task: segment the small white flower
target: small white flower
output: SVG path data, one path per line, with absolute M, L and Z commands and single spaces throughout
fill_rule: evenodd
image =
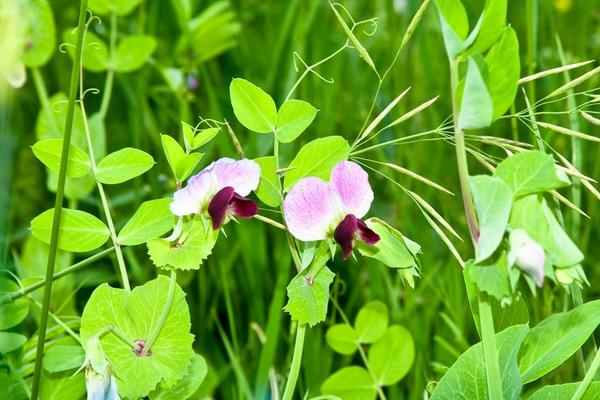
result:
M 120 398 L 115 377 L 112 375 L 110 365 L 102 349 L 98 336 L 94 336 L 87 342 L 85 347 L 86 353 L 86 357 L 84 363 L 80 369 L 85 368 L 85 378 L 87 394 L 87 400 L 120 400 Z
M 516 229 L 510 232 L 510 241 L 509 266 L 515 265 L 523 271 L 527 273 L 531 276 L 538 287 L 542 287 L 545 275 L 545 253 L 543 247 L 529 236 L 523 229 Z

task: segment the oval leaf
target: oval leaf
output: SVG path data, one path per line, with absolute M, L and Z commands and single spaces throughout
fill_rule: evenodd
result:
M 458 122 L 461 129 L 478 129 L 486 127 L 491 124 L 493 116 L 493 102 L 487 87 L 486 86 L 480 66 L 473 57 L 469 57 L 467 71 L 465 79 L 464 91 L 463 91 Z
M 252 131 L 260 133 L 266 133 L 275 132 L 277 121 L 277 111 L 276 106 L 271 96 L 261 89 L 247 80 L 235 78 L 230 85 L 230 94 L 232 106 L 236 117 L 246 128 Z
M 357 350 L 357 340 L 355 330 L 349 325 L 344 323 L 342 324 L 336 324 L 332 326 L 327 330 L 326 337 L 327 344 L 335 351 L 341 354 L 348 355 L 354 354 Z
M 42 163 L 52 171 L 57 173 L 59 172 L 63 143 L 63 139 L 47 139 L 36 142 L 32 148 L 34 154 Z M 91 169 L 91 163 L 87 153 L 75 145 L 71 144 L 69 149 L 67 169 L 67 177 L 76 178 L 85 176 Z
M 51 8 L 47 0 L 30 0 L 23 7 L 27 24 L 27 35 L 25 39 L 25 43 L 22 60 L 26 67 L 41 67 L 49 61 L 55 50 L 56 39 L 55 24 Z
M 102 221 L 90 214 L 83 211 L 70 209 L 62 209 L 61 217 L 60 230 L 58 242 L 58 248 L 72 252 L 84 252 L 93 250 L 104 244 L 108 239 L 109 235 L 109 231 Z M 49 245 L 54 213 L 54 208 L 44 212 L 33 219 L 31 223 L 32 234 L 38 239 Z
M 88 30 L 85 35 L 84 38 L 82 62 L 83 68 L 92 72 L 101 72 L 106 70 L 108 66 L 108 49 L 104 41 L 99 38 L 100 37 Z M 77 34 L 77 29 L 69 28 L 63 31 L 63 41 L 69 45 L 65 46 L 68 53 L 71 57 L 74 57 Z
M 376 387 L 370 374 L 364 368 L 356 366 L 352 366 L 343 368 L 332 375 L 322 384 L 321 389 L 322 394 L 327 395 L 333 395 L 345 400 L 372 400 L 376 398 Z
M 258 198 L 267 205 L 273 207 L 279 207 L 282 201 L 281 192 L 281 183 L 276 170 L 276 161 L 274 156 L 256 158 L 254 161 L 260 166 L 261 171 L 261 175 L 258 188 L 255 192 Z
M 118 236 L 118 240 L 121 245 L 136 245 L 158 237 L 167 232 L 173 227 L 173 223 L 174 217 L 169 208 L 172 199 L 166 198 L 147 201 L 143 202 L 131 218 L 121 230 Z
M 361 308 L 358 313 L 355 320 L 354 327 L 357 339 L 361 343 L 372 343 L 380 339 L 384 334 L 388 326 L 389 319 L 387 306 L 383 303 L 379 301 L 371 301 Z
M 53 373 L 75 369 L 80 367 L 83 365 L 85 358 L 85 350 L 79 345 L 56 345 L 48 348 L 44 356 L 44 369 L 49 372 Z
M 149 170 L 154 164 L 154 159 L 147 153 L 141 150 L 127 147 L 110 154 L 105 157 L 98 163 L 95 174 L 97 180 L 105 184 L 119 184 L 138 176 Z
M 24 345 L 27 340 L 26 336 L 17 333 L 7 332 L 0 332 L 0 354 L 5 354 L 15 350 L 19 348 Z
M 0 330 L 7 329 L 17 325 L 26 318 L 29 312 L 29 302 L 26 298 L 22 296 L 11 302 L 0 305 Z M 16 292 L 20 289 L 18 285 L 11 280 L 4 278 L 0 278 L 0 299 L 2 299 L 5 294 Z
M 278 140 L 283 143 L 289 143 L 296 139 L 313 121 L 318 111 L 317 109 L 307 102 L 299 100 L 292 99 L 285 102 L 280 108 L 277 115 L 277 128 L 276 135 Z
M 128 36 L 121 40 L 117 47 L 113 62 L 115 71 L 123 73 L 130 72 L 139 69 L 153 53 L 156 47 L 156 41 L 152 36 L 135 35 Z
M 376 376 L 378 385 L 392 385 L 400 381 L 410 370 L 414 361 L 415 353 L 413 338 L 409 331 L 405 328 L 399 325 L 392 325 L 387 330 L 381 339 L 375 342 L 370 349 L 368 357 L 369 364 L 373 373 Z
M 114 12 L 119 16 L 128 15 L 142 0 L 90 0 L 88 4 L 89 8 L 96 13 L 104 15 Z
M 488 88 L 493 104 L 493 119 L 495 120 L 504 114 L 509 107 L 513 104 L 519 84 L 520 70 L 519 45 L 516 33 L 512 27 L 507 27 L 504 31 L 498 42 L 494 45 L 486 56 L 486 62 L 488 66 L 489 80 Z M 505 4 L 507 0 L 503 0 Z

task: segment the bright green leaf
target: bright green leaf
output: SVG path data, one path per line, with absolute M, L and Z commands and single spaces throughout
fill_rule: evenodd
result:
M 191 364 L 185 376 L 178 381 L 176 385 L 168 389 L 159 388 L 159 389 L 149 394 L 150 400 L 181 400 L 191 398 L 196 392 L 206 377 L 208 372 L 208 367 L 204 358 L 198 354 L 193 354 Z
M 538 390 L 526 399 L 528 400 L 555 400 L 570 399 L 572 398 L 581 382 L 576 382 L 574 383 L 552 385 L 547 385 Z M 581 400 L 598 400 L 600 397 L 600 382 L 592 382 L 585 393 L 581 398 Z
M 28 67 L 40 67 L 46 64 L 50 59 L 55 51 L 56 43 L 56 37 L 55 24 L 51 8 L 47 0 L 28 0 L 25 4 L 21 5 L 28 28 L 25 40 L 26 45 L 23 54 L 23 63 Z
M 183 135 L 186 151 L 190 151 L 192 150 L 195 131 L 195 128 L 189 124 L 183 121 L 181 121 L 181 123 Z
M 497 119 L 504 114 L 509 107 L 513 104 L 519 84 L 520 71 L 519 45 L 516 33 L 512 27 L 507 27 L 504 31 L 498 42 L 492 47 L 486 57 L 486 61 L 489 75 L 488 84 L 489 93 L 493 102 L 493 120 Z M 506 0 L 496 0 L 498 1 L 506 3 Z
M 193 355 L 192 345 L 193 336 L 190 332 L 191 327 L 189 309 L 185 299 L 185 292 L 176 284 L 172 304 L 161 329 L 151 349 L 152 353 L 144 357 L 137 356 L 129 344 L 110 332 L 101 337 L 101 344 L 117 380 L 120 396 L 134 399 L 148 395 L 159 383 L 166 389 L 175 385 L 188 369 Z M 96 288 L 89 299 L 82 314 L 80 331 L 82 340 L 86 343 L 90 338 L 109 325 L 114 325 L 125 335 L 132 340 L 148 340 L 150 333 L 157 324 L 167 298 L 169 279 L 164 276 L 159 277 L 135 288 L 130 292 L 103 284 Z
M 7 332 L 0 332 L 0 354 L 5 354 L 18 349 L 19 348 L 24 345 L 27 340 L 26 336 L 17 333 Z
M 357 314 L 354 324 L 354 328 L 356 336 L 358 342 L 366 344 L 372 343 L 380 339 L 385 333 L 388 326 L 389 319 L 387 306 L 380 301 L 371 301 L 362 307 Z
M 96 217 L 86 212 L 78 210 L 63 208 L 61 215 L 61 219 L 58 243 L 58 248 L 72 252 L 85 252 L 93 250 L 101 246 L 108 240 L 109 234 L 108 228 Z M 31 222 L 31 229 L 34 236 L 43 242 L 49 244 L 54 213 L 54 209 L 50 209 L 35 217 Z
M 570 357 L 584 344 L 600 323 L 600 300 L 595 300 L 583 304 L 567 312 L 552 314 L 530 330 L 523 343 L 519 358 L 519 366 L 524 383 L 529 383 L 543 376 L 560 365 Z
M 345 400 L 374 400 L 377 394 L 376 390 L 376 386 L 370 374 L 364 368 L 356 366 L 352 366 L 343 368 L 327 378 L 321 387 L 321 393 L 325 395 L 332 395 Z
M 211 141 L 220 131 L 220 128 L 208 128 L 206 129 L 200 129 L 194 137 L 193 142 L 192 149 L 196 149 Z
M 500 301 L 511 296 L 511 290 L 508 269 L 507 255 L 506 251 L 502 251 L 499 255 L 489 258 L 478 264 L 468 264 L 465 268 L 465 273 L 471 281 L 475 283 L 478 289 L 487 293 Z
M 102 39 L 92 32 L 88 30 L 84 36 L 82 63 L 84 69 L 93 72 L 101 72 L 106 70 L 108 66 L 108 48 Z M 77 29 L 72 28 L 68 28 L 63 31 L 63 40 L 66 44 L 66 49 L 70 56 L 74 58 L 75 50 L 75 46 L 77 38 Z
M 174 217 L 169 208 L 172 199 L 166 198 L 164 199 L 157 199 L 143 202 L 139 207 L 131 218 L 121 230 L 118 236 L 118 240 L 121 245 L 137 245 L 158 237 L 167 232 L 173 227 L 173 223 Z
M 350 147 L 347 141 L 341 136 L 329 136 L 313 140 L 303 146 L 289 165 L 290 170 L 286 174 L 284 180 L 284 185 L 285 191 L 289 191 L 294 184 L 299 180 L 305 177 L 311 176 L 320 178 L 325 180 L 329 179 L 331 171 L 336 164 L 343 160 L 347 160 L 350 153 Z
M 128 14 L 143 0 L 89 0 L 88 6 L 91 10 L 98 14 L 105 15 L 115 12 L 119 16 L 123 16 Z
M 133 148 L 127 147 L 109 154 L 98 163 L 95 174 L 97 180 L 102 183 L 107 184 L 117 184 L 125 182 L 142 174 L 149 170 L 154 164 L 154 160 L 151 155 L 141 150 Z
M 478 263 L 486 259 L 492 255 L 501 243 L 508 224 L 512 203 L 512 193 L 509 187 L 499 178 L 485 175 L 470 177 L 469 180 L 471 187 L 479 224 L 480 235 L 475 247 L 476 253 L 476 262 Z
M 143 66 L 146 61 L 154 51 L 157 44 L 155 39 L 151 36 L 135 35 L 128 36 L 121 40 L 117 47 L 113 62 L 115 71 L 123 73 L 134 71 Z
M 261 171 L 261 175 L 258 188 L 255 192 L 258 198 L 267 205 L 273 207 L 277 207 L 282 203 L 281 192 L 281 183 L 276 170 L 276 162 L 275 157 L 271 156 L 258 158 L 254 160 L 260 167 Z
M 180 161 L 184 158 L 186 154 L 177 141 L 172 137 L 168 135 L 160 134 L 163 149 L 169 165 L 174 176 L 176 176 L 177 166 Z
M 370 367 L 377 380 L 378 385 L 393 385 L 400 381 L 411 369 L 415 356 L 414 342 L 412 336 L 408 330 L 402 326 L 398 325 L 392 325 L 386 330 L 384 335 L 372 345 L 368 355 L 368 359 Z
M 230 94 L 232 106 L 236 117 L 246 128 L 252 131 L 260 133 L 268 133 L 275 132 L 275 128 L 277 123 L 277 111 L 276 106 L 271 96 L 261 89 L 247 80 L 235 78 L 230 85 Z
M 175 169 L 176 171 L 176 177 L 178 181 L 183 181 L 187 179 L 192 173 L 205 154 L 196 152 L 194 153 L 185 154 L 183 158 L 178 161 Z
M 56 345 L 48 348 L 44 356 L 44 369 L 49 372 L 52 373 L 77 369 L 83 365 L 85 358 L 85 350 L 79 345 Z
M 17 325 L 26 318 L 29 312 L 29 301 L 24 297 L 20 297 L 13 301 L 2 305 L 0 305 L 0 330 L 7 329 Z M 6 294 L 19 291 L 19 286 L 11 280 L 1 277 L 0 278 L 0 299 L 1 301 Z
M 535 193 L 557 189 L 569 185 L 557 175 L 555 164 L 552 157 L 540 151 L 535 150 L 515 154 L 502 161 L 498 166 L 494 175 L 499 177 L 509 186 L 513 193 L 513 198 L 517 198 Z
M 355 331 L 350 325 L 344 323 L 342 324 L 335 324 L 328 329 L 326 333 L 326 340 L 328 345 L 335 351 L 341 354 L 346 355 L 354 354 L 357 350 L 357 339 Z
M 408 247 L 404 237 L 400 232 L 383 221 L 374 217 L 365 221 L 368 227 L 374 231 L 379 235 L 380 239 L 375 245 L 369 245 L 359 241 L 357 249 L 361 255 L 377 259 L 390 268 L 410 268 L 416 265 L 416 261 L 413 253 Z
M 148 250 L 151 259 L 155 266 L 167 269 L 177 269 L 182 270 L 199 269 L 205 259 L 210 255 L 218 237 L 219 230 L 213 230 L 211 226 L 205 226 L 203 222 L 199 220 L 194 220 L 183 243 L 172 242 L 162 239 L 152 239 L 147 242 Z
M 480 30 L 476 40 L 469 50 L 473 52 L 484 52 L 492 46 L 498 39 L 506 25 L 507 0 L 486 0 L 486 2 L 483 13 L 483 18 Z
M 304 101 L 292 99 L 286 101 L 280 108 L 277 115 L 277 128 L 276 135 L 278 140 L 283 143 L 288 143 L 294 141 L 313 121 L 317 114 L 318 110 L 309 103 Z
M 436 4 L 447 54 L 450 59 L 455 57 L 463 51 L 464 47 L 463 41 L 466 39 L 469 29 L 468 17 L 465 8 L 460 0 L 435 0 Z
M 36 142 L 32 147 L 33 152 L 38 159 L 47 167 L 54 172 L 59 172 L 63 143 L 63 139 L 47 139 Z M 91 162 L 89 157 L 86 152 L 71 143 L 69 150 L 67 169 L 67 177 L 74 178 L 85 176 L 91 169 Z
M 485 82 L 483 72 L 480 66 L 471 55 L 468 60 L 468 64 L 458 120 L 460 129 L 478 129 L 486 127 L 491 124 L 493 116 L 493 102 Z

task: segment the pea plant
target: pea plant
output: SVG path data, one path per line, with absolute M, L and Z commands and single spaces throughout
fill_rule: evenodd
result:
M 336 51 L 311 65 L 295 52 L 294 64 L 299 75 L 282 101 L 241 76 L 230 80 L 228 101 L 237 122 L 204 117 L 184 119 L 175 134 L 150 132 L 163 154 L 152 154 L 135 147 L 107 148 L 107 126 L 114 80 L 151 62 L 159 44 L 151 35 L 119 33 L 118 20 L 134 11 L 141 0 L 81 0 L 77 27 L 65 30 L 58 48 L 73 60 L 68 94 L 49 95 L 39 69 L 50 60 L 56 47 L 53 17 L 46 0 L 35 0 L 32 7 L 12 83 L 19 85 L 31 74 L 41 105 L 32 152 L 47 170 L 47 188 L 56 194 L 55 205 L 31 220 L 31 234 L 16 261 L 16 272 L 0 277 L 0 386 L 8 398 L 169 399 L 192 399 L 211 374 L 211 361 L 197 349 L 189 303 L 190 288 L 184 283 L 212 259 L 224 259 L 253 219 L 282 239 L 294 276 L 286 284 L 286 305 L 275 312 L 290 322 L 291 353 L 280 376 L 271 379 L 270 364 L 286 357 L 270 335 L 273 360 L 265 359 L 272 399 L 309 398 L 298 390 L 307 332 L 330 319 L 323 341 L 349 363 L 320 381 L 320 399 L 385 399 L 413 367 L 418 350 L 411 330 L 391 319 L 387 304 L 373 300 L 361 306 L 352 323 L 339 302 L 339 269 L 362 269 L 366 259 L 372 259 L 412 289 L 421 275 L 421 244 L 403 234 L 400 225 L 409 224 L 416 216 L 403 216 L 400 223 L 384 218 L 372 204 L 390 191 L 397 191 L 414 204 L 462 272 L 472 318 L 480 341 L 463 352 L 424 395 L 431 399 L 520 399 L 527 384 L 540 380 L 577 352 L 585 375 L 580 382 L 542 387 L 528 398 L 589 398 L 600 390 L 592 381 L 600 366 L 593 335 L 600 321 L 600 301 L 584 302 L 581 290 L 587 283 L 584 255 L 566 231 L 562 207 L 581 216 L 581 186 L 600 199 L 600 195 L 575 159 L 571 161 L 548 144 L 544 131 L 571 137 L 575 154 L 581 140 L 598 141 L 594 136 L 543 121 L 542 106 L 567 99 L 570 114 L 579 114 L 592 124 L 600 125 L 594 110 L 599 98 L 590 92 L 574 93 L 575 88 L 592 77 L 596 69 L 570 81 L 538 101 L 526 85 L 550 75 L 567 73 L 585 63 L 570 64 L 521 78 L 519 42 L 515 29 L 506 21 L 507 0 L 487 0 L 473 27 L 460 0 L 424 0 L 411 20 L 393 60 L 385 69 L 375 62 L 363 43 L 377 32 L 377 19 L 356 20 L 342 4 L 329 4 L 344 40 Z M 417 100 L 422 104 L 390 121 L 391 113 L 410 92 L 408 87 L 378 112 L 380 93 L 403 50 L 427 11 L 437 16 L 449 67 L 451 114 L 441 125 L 414 135 L 376 141 L 392 129 L 436 104 L 438 97 Z M 427 137 L 439 138 L 454 147 L 462 202 L 474 257 L 464 260 L 449 236 L 461 237 L 441 214 L 418 193 L 400 184 L 389 173 L 400 173 L 447 196 L 453 194 L 438 183 L 380 156 L 386 148 Z M 353 132 L 321 135 L 318 116 L 336 109 L 319 110 L 307 99 L 298 99 L 297 90 L 309 75 L 331 84 L 318 68 L 347 50 L 376 81 L 376 92 L 362 125 Z M 182 1 L 174 10 L 183 34 L 174 47 L 177 70 L 158 67 L 167 86 L 182 100 L 200 85 L 195 72 L 204 62 L 228 49 L 241 28 L 226 2 L 217 2 L 195 17 Z M 156 166 L 170 173 L 159 195 L 136 200 L 136 209 L 120 222 L 110 188 L 130 184 Z M 78 288 L 72 274 L 107 257 L 113 258 L 120 285 L 97 282 L 79 316 L 73 297 Z M 528 300 L 550 286 L 572 298 L 572 307 L 535 323 L 529 319 Z M 224 341 L 243 398 L 262 398 L 268 378 L 257 379 L 256 392 L 248 384 L 228 341 Z M 485 135 L 490 126 L 508 119 L 527 128 L 533 142 Z M 213 157 L 206 147 L 223 137 L 230 141 L 236 154 Z M 247 137 L 255 137 L 269 149 L 269 155 L 253 158 L 253 149 L 244 146 Z M 30 315 L 36 320 L 37 332 L 29 337 L 15 331 Z M 104 90 L 87 87 L 87 71 L 104 75 Z M 480 141 L 502 150 L 503 157 L 491 156 L 472 145 Z M 109 44 L 90 30 L 107 20 Z M 98 112 L 88 113 L 89 97 L 101 93 Z M 145 255 L 142 266 L 127 255 L 140 247 Z M 147 280 L 132 279 L 133 272 L 150 269 Z M 221 45 L 206 47 L 202 41 L 215 35 Z M 303 132 L 318 131 L 320 137 L 305 142 Z M 478 162 L 476 175 L 468 165 L 468 154 Z M 571 201 L 562 194 L 567 189 L 580 194 Z M 376 179 L 385 181 L 385 191 L 371 183 Z M 84 202 L 91 195 L 99 200 L 90 206 Z M 588 98 L 577 106 L 572 98 Z M 23 266 L 37 264 L 36 272 Z

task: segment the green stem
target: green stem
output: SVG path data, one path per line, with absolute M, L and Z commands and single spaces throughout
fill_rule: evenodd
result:
M 486 375 L 488 391 L 488 398 L 491 400 L 502 400 L 502 387 L 498 356 L 491 305 L 487 293 L 479 292 L 479 302 L 480 324 L 484 356 L 486 368 Z
M 48 315 L 52 318 L 57 325 L 58 325 L 74 339 L 81 345 L 84 346 L 84 345 L 79 335 L 76 333 L 70 328 L 57 316 L 53 313 L 49 311 L 48 310 Z M 43 305 L 36 300 L 32 298 L 29 299 L 37 306 L 41 309 L 43 308 Z
M 585 393 L 592 381 L 597 371 L 600 366 L 600 352 L 597 352 L 583 380 L 579 385 L 576 391 L 571 400 L 580 400 Z
M 38 399 L 42 367 L 51 296 L 56 257 L 60 223 L 66 178 L 67 164 L 73 121 L 80 69 L 82 51 L 87 0 L 81 0 L 79 15 L 77 44 L 71 74 L 69 94 L 69 101 L 67 111 L 59 171 L 49 249 L 46 271 L 44 291 L 37 346 L 32 388 L 31 400 Z
M 292 358 L 292 362 L 291 367 L 286 384 L 283 395 L 282 400 L 291 400 L 293 396 L 295 389 L 300 369 L 305 335 L 306 328 L 306 324 L 298 324 L 297 329 L 294 350 Z
M 105 119 L 110 101 L 112 93 L 113 84 L 114 80 L 114 68 L 112 64 L 114 58 L 114 54 L 116 45 L 117 25 L 116 13 L 112 12 L 110 16 L 110 39 L 109 58 L 110 62 L 106 77 L 102 100 L 99 112 L 101 119 Z
M 93 263 L 114 251 L 114 247 L 111 247 L 95 254 L 68 267 L 60 271 L 52 276 L 52 280 L 56 280 L 79 270 Z M 12 293 L 8 296 L 0 301 L 0 305 L 7 303 L 30 293 L 44 286 L 47 281 L 43 280 L 32 285 L 24 288 L 16 292 Z
M 142 356 L 145 356 L 151 348 L 161 331 L 163 327 L 171 308 L 175 291 L 176 281 L 176 271 L 172 269 L 170 276 L 169 288 L 168 289 L 167 298 L 160 316 L 158 321 L 156 325 L 147 340 L 143 350 L 142 351 Z

